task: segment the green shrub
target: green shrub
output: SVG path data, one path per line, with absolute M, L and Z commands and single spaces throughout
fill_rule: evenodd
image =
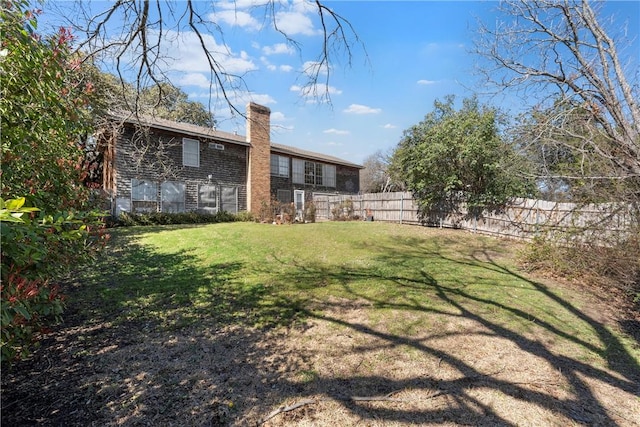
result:
M 108 237 L 103 231 L 99 217 L 94 214 L 85 214 L 69 212 L 52 215 L 41 214 L 41 218 L 33 218 L 39 209 L 24 206 L 25 198 L 5 200 L 0 198 L 0 226 L 2 265 L 1 270 L 2 285 L 0 291 L 2 302 L 0 310 L 1 336 L 1 361 L 11 361 L 27 355 L 39 334 L 46 332 L 50 327 L 59 321 L 64 308 L 64 299 L 54 282 L 79 265 L 90 260 Z
M 161 225 L 192 224 L 203 224 L 242 221 L 249 221 L 254 218 L 250 213 L 244 212 L 237 214 L 233 214 L 225 211 L 221 211 L 214 214 L 193 212 L 169 213 L 162 212 L 142 213 L 135 213 L 123 212 L 115 219 L 114 224 L 117 226 L 138 226 Z
M 255 221 L 255 217 L 252 212 L 244 211 L 242 211 L 235 214 L 235 220 L 239 222 L 251 222 Z

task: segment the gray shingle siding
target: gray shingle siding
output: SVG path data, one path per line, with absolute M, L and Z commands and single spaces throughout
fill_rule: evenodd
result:
M 277 198 L 277 190 L 288 190 L 293 201 L 294 190 L 305 190 L 305 199 L 310 199 L 314 192 L 350 194 L 359 192 L 359 172 L 362 166 L 331 156 L 270 142 L 269 121 L 270 109 L 251 103 L 247 107 L 247 137 L 213 129 L 144 116 L 138 117 L 113 115 L 116 131 L 105 133 L 110 141 L 106 145 L 103 172 L 103 186 L 115 202 L 114 213 L 140 208 L 148 210 L 162 210 L 162 182 L 184 183 L 184 205 L 175 197 L 183 193 L 180 186 L 166 186 L 164 194 L 168 196 L 167 209 L 192 211 L 202 209 L 198 204 L 199 186 L 207 184 L 217 186 L 217 194 L 200 193 L 210 198 L 210 208 L 214 207 L 214 196 L 217 197 L 217 209 L 235 207 L 239 211 L 248 210 L 257 211 L 270 197 Z M 292 177 L 293 169 L 292 158 L 335 167 L 335 187 L 293 183 Z M 199 141 L 199 167 L 183 166 L 183 137 Z M 283 177 L 270 175 L 270 157 L 274 153 L 289 159 L 289 177 Z M 132 183 L 134 179 L 148 181 L 133 189 L 142 201 L 132 202 Z M 323 174 L 331 174 L 326 176 L 333 177 L 332 169 L 322 167 Z M 231 192 L 222 190 L 231 187 L 237 190 Z M 237 196 L 237 207 L 233 202 L 233 195 Z M 308 178 L 314 174 L 309 169 Z M 154 186 L 155 182 L 156 194 L 152 194 Z M 296 171 L 300 173 L 299 162 Z M 225 206 L 221 206 L 224 198 Z
M 131 179 L 143 179 L 158 183 L 158 189 L 163 181 L 171 181 L 185 183 L 185 210 L 194 212 L 198 207 L 198 186 L 202 184 L 210 184 L 238 187 L 238 211 L 246 210 L 247 147 L 245 146 L 200 138 L 200 167 L 183 166 L 182 151 L 183 134 L 157 129 L 152 130 L 144 140 L 140 140 L 139 135 L 135 134 L 133 126 L 126 126 L 117 141 L 115 156 L 115 165 L 117 189 L 116 198 L 131 199 Z M 209 146 L 209 142 L 224 145 L 224 151 Z M 160 195 L 158 190 L 158 200 L 160 200 Z M 197 139 L 191 135 L 190 139 Z
M 293 183 L 291 176 L 292 172 L 292 167 L 291 158 L 289 158 L 289 177 L 284 177 L 271 175 L 271 191 L 273 198 L 276 198 L 278 190 L 288 190 L 292 192 L 295 190 L 303 190 L 309 193 L 309 200 L 312 192 L 351 194 L 359 193 L 359 174 L 360 168 L 356 166 L 336 165 L 336 187 L 330 187 L 318 185 L 308 184 Z M 325 161 L 326 164 L 333 164 Z M 284 155 L 279 152 L 278 155 Z

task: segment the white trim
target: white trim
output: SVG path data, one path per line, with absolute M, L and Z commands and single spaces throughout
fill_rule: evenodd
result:
M 296 218 L 297 218 L 301 220 L 304 218 L 305 190 L 294 190 L 294 207 L 296 211 Z M 301 202 L 302 203 L 298 203 L 298 196 L 300 196 Z
M 200 167 L 200 143 L 198 140 L 187 138 L 182 138 L 182 143 L 183 166 L 194 167 Z

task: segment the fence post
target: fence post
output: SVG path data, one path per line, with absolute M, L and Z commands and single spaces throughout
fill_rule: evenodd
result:
M 401 198 L 400 215 L 400 224 L 404 223 L 403 222 L 403 217 L 404 199 L 404 192 L 402 192 L 401 194 Z
M 537 199 L 535 203 L 536 209 L 536 215 L 535 230 L 534 237 L 538 237 L 540 232 L 539 219 L 540 219 L 538 202 Z

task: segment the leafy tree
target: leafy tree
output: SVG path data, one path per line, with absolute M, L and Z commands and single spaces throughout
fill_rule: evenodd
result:
M 90 193 L 82 186 L 83 170 L 83 151 L 78 143 L 81 137 L 89 132 L 91 121 L 87 107 L 92 89 L 90 84 L 77 79 L 78 63 L 71 62 L 69 54 L 72 36 L 68 30 L 61 28 L 59 32 L 51 37 L 41 38 L 36 32 L 36 17 L 34 13 L 26 10 L 27 1 L 12 4 L 3 3 L 0 30 L 2 34 L 2 53 L 0 79 L 0 116 L 2 124 L 1 140 L 2 144 L 2 198 L 9 199 L 15 196 L 26 196 L 30 203 L 47 212 L 84 207 Z
M 529 195 L 533 190 L 533 183 L 522 179 L 512 172 L 517 163 L 521 168 L 524 163 L 523 158 L 517 155 L 512 147 L 504 142 L 498 130 L 499 115 L 495 109 L 480 106 L 476 98 L 464 99 L 462 107 L 458 112 L 454 108 L 454 96 L 447 96 L 443 102 L 435 100 L 434 110 L 426 115 L 424 120 L 406 131 L 394 154 L 393 162 L 395 171 L 405 177 L 407 187 L 418 201 L 423 215 L 440 210 L 450 212 L 458 210 L 463 202 L 470 210 L 495 209 L 502 205 L 512 197 Z
M 92 83 L 94 92 L 91 102 L 92 111 L 97 115 L 104 117 L 110 112 L 126 111 L 140 114 L 153 116 L 159 118 L 208 127 L 215 127 L 216 123 L 213 115 L 202 103 L 189 100 L 187 94 L 179 88 L 167 82 L 141 88 L 139 92 L 133 84 L 121 80 L 118 76 L 100 71 L 94 64 L 83 64 L 82 69 L 83 78 Z
M 94 243 L 101 238 L 100 223 L 93 214 L 79 211 L 90 207 L 89 190 L 82 184 L 87 171 L 83 167 L 85 155 L 79 140 L 90 131 L 89 105 L 92 86 L 77 75 L 78 63 L 71 60 L 70 51 L 71 34 L 64 28 L 51 37 L 41 38 L 36 32 L 36 14 L 28 9 L 28 1 L 2 2 L 0 13 L 1 52 L 0 67 L 0 106 L 2 161 L 2 193 L 0 198 L 1 298 L 0 316 L 1 328 L 0 340 L 2 361 L 11 360 L 28 352 L 33 340 L 60 317 L 64 303 L 54 281 L 91 257 L 96 247 Z
M 178 88 L 169 83 L 160 83 L 162 84 L 146 87 L 140 92 L 138 105 L 141 112 L 146 114 L 150 114 L 160 118 L 181 122 L 189 123 L 202 126 L 211 127 L 215 127 L 215 121 L 212 114 L 207 111 L 202 103 L 191 101 L 188 100 L 188 95 Z

